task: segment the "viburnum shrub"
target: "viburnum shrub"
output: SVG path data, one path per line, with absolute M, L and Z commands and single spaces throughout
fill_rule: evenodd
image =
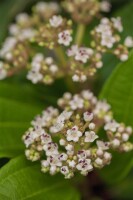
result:
M 105 58 L 109 53 L 111 58 L 121 62 L 124 67 L 129 60 L 129 52 L 133 45 L 133 37 L 128 35 L 123 39 L 122 34 L 124 30 L 120 16 L 112 17 L 108 17 L 112 7 L 109 1 L 87 0 L 64 0 L 59 3 L 53 2 L 37 2 L 32 8 L 29 13 L 24 12 L 17 15 L 9 27 L 8 36 L 2 44 L 0 51 L 0 80 L 6 79 L 13 76 L 17 76 L 26 71 L 27 82 L 43 87 L 53 87 L 52 83 L 56 84 L 57 79 L 63 79 L 70 90 L 65 92 L 57 101 L 57 106 L 53 105 L 50 101 L 47 100 L 48 106 L 31 121 L 31 125 L 27 131 L 23 133 L 22 140 L 25 146 L 25 157 L 32 162 L 39 161 L 40 170 L 44 173 L 50 173 L 51 176 L 59 173 L 63 175 L 65 179 L 69 179 L 78 176 L 79 173 L 85 176 L 96 168 L 101 169 L 110 165 L 113 159 L 114 151 L 118 154 L 129 154 L 133 149 L 132 136 L 133 132 L 131 123 L 125 123 L 125 118 L 118 118 L 114 108 L 115 100 L 111 103 L 108 97 L 112 94 L 112 90 L 117 93 L 114 88 L 110 91 L 108 95 L 99 98 L 94 95 L 96 93 L 93 84 L 100 74 L 101 68 L 108 68 L 108 63 L 105 67 Z M 58 85 L 56 94 L 64 85 Z M 129 115 L 130 104 L 126 115 Z M 105 87 L 105 93 L 109 89 Z M 124 92 L 119 89 L 118 93 Z M 129 96 L 129 102 L 132 97 Z M 121 105 L 117 103 L 118 108 Z

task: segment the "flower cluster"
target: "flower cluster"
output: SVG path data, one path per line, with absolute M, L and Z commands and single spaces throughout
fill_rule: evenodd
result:
M 53 58 L 52 57 L 48 57 L 44 58 L 44 55 L 40 53 L 41 54 L 36 54 L 33 58 L 31 64 L 31 68 L 29 72 L 28 73 L 27 78 L 33 82 L 31 83 L 37 84 L 35 83 L 42 82 L 47 84 L 51 84 L 56 76 L 57 76 L 58 71 L 58 67 L 54 62 Z
M 105 12 L 109 12 L 111 8 L 111 6 L 109 2 L 108 1 L 104 1 L 100 2 L 97 0 L 64 0 L 62 4 L 64 8 L 65 9 L 70 13 L 74 21 L 78 22 L 85 24 L 86 24 L 90 23 L 93 19 L 94 18 L 99 16 L 100 11 Z
M 52 83 L 57 78 L 61 76 L 71 76 L 74 82 L 83 82 L 87 81 L 89 77 L 94 75 L 97 71 L 97 70 L 103 66 L 103 55 L 106 53 L 110 53 L 117 56 L 122 61 L 126 61 L 128 58 L 128 48 L 133 48 L 133 39 L 129 36 L 125 39 L 124 44 L 121 44 L 121 39 L 120 35 L 123 30 L 120 18 L 111 18 L 110 20 L 106 18 L 102 18 L 99 25 L 97 25 L 90 33 L 90 37 L 85 29 L 86 24 L 89 24 L 95 16 L 101 19 L 100 11 L 106 12 L 110 10 L 110 5 L 108 1 L 99 2 L 98 0 L 74 0 L 70 1 L 63 1 L 62 6 L 71 13 L 72 19 L 68 19 L 61 16 L 61 8 L 58 3 L 52 2 L 48 3 L 44 2 L 39 2 L 33 6 L 31 14 L 23 13 L 18 14 L 15 19 L 15 22 L 10 25 L 9 30 L 9 36 L 4 42 L 0 51 L 0 58 L 2 63 L 0 73 L 1 80 L 23 69 L 31 70 L 28 73 L 27 78 L 35 84 L 41 82 L 48 84 Z M 45 63 L 46 58 L 52 56 L 54 61 L 50 64 Z M 87 33 L 88 37 L 87 45 L 82 43 L 82 39 Z M 77 32 L 75 34 L 72 18 L 78 23 L 77 26 Z M 40 63 L 35 61 L 37 55 L 42 55 L 39 57 L 44 57 Z
M 133 149 L 133 145 L 128 141 L 130 136 L 132 133 L 132 128 L 119 123 L 114 120 L 112 114 L 110 105 L 105 101 L 100 101 L 94 96 L 92 92 L 88 91 L 83 91 L 79 94 L 75 94 L 73 97 L 70 93 L 65 93 L 58 101 L 59 108 L 63 110 L 60 112 L 58 108 L 49 107 L 45 110 L 39 115 L 31 122 L 32 126 L 24 135 L 23 138 L 26 148 L 25 154 L 28 159 L 32 161 L 40 160 L 43 173 L 44 172 L 48 172 L 53 175 L 59 172 L 63 174 L 65 178 L 69 178 L 73 177 L 75 172 L 79 171 L 82 175 L 86 175 L 95 168 L 101 168 L 110 163 L 112 156 L 110 150 L 116 150 L 121 152 L 125 152 L 129 151 Z M 97 133 L 101 127 L 105 127 L 104 128 L 102 135 Z

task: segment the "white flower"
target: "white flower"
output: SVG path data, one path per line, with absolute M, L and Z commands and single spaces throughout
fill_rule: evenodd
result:
M 73 151 L 73 147 L 74 149 L 73 145 L 69 144 L 64 148 L 68 151 Z
M 99 113 L 104 113 L 104 114 L 108 112 L 110 110 L 111 106 L 109 104 L 108 105 L 106 101 L 98 101 L 94 110 L 94 114 L 97 115 L 101 114 Z
M 43 148 L 45 151 L 47 156 L 58 155 L 59 154 L 58 151 L 58 145 L 55 143 L 51 142 L 49 143 L 44 145 Z
M 92 170 L 93 168 L 93 166 L 91 164 L 91 160 L 89 159 L 79 159 L 78 164 L 76 167 L 79 171 L 84 171 L 88 172 Z
M 98 166 L 102 166 L 103 164 L 103 160 L 101 158 L 97 158 L 95 161 L 95 162 Z
M 119 147 L 120 145 L 120 141 L 119 140 L 115 138 L 112 142 L 112 146 L 115 148 Z
M 70 105 L 72 110 L 77 110 L 75 109 L 81 108 L 79 109 L 83 108 L 84 103 L 83 99 L 78 96 L 79 95 L 74 95 L 73 99 L 69 102 Z
M 3 62 L 0 61 L 0 80 L 3 80 L 7 75 L 7 71 L 8 70 L 4 69 L 4 65 Z
M 67 110 L 64 111 L 59 115 L 58 120 L 63 120 L 61 121 L 68 120 L 70 118 L 73 112 L 71 111 L 65 111 Z
M 88 62 L 87 61 L 93 53 L 93 50 L 90 48 L 80 47 L 82 48 L 79 48 L 75 56 L 75 60 L 80 61 L 84 63 Z
M 18 38 L 21 40 L 33 38 L 35 34 L 35 30 L 31 28 L 29 28 L 21 30 L 19 34 L 18 33 Z
M 18 22 L 21 26 L 22 23 L 22 25 L 28 22 L 26 21 L 29 21 L 29 15 L 26 13 L 21 13 L 17 15 L 16 18 L 17 24 Z
M 133 37 L 129 36 L 127 37 L 126 38 L 124 42 L 125 46 L 129 47 L 127 48 L 132 48 L 133 46 Z
M 78 50 L 78 46 L 76 45 L 72 45 L 70 49 L 68 49 L 67 54 L 69 56 L 75 56 L 77 54 Z
M 42 80 L 43 79 L 43 75 L 39 72 L 37 72 L 32 70 L 30 71 L 29 71 L 27 75 L 27 79 L 32 81 L 33 84 L 35 84 Z
M 80 78 L 77 74 L 76 74 L 72 76 L 72 80 L 75 82 L 79 82 Z
M 86 156 L 86 151 L 84 150 L 80 150 L 80 152 L 79 150 L 77 155 L 79 159 L 85 159 L 87 155 Z
M 72 38 L 69 30 L 66 30 L 58 34 L 58 43 L 61 44 L 66 45 L 64 46 L 69 46 L 71 41 L 72 41 Z
M 82 94 L 83 98 L 87 100 L 91 100 L 93 97 L 93 93 L 88 90 L 83 90 L 81 94 Z
M 88 127 L 90 128 L 88 129 L 94 130 L 96 126 L 94 123 L 90 123 Z
M 58 155 L 53 155 L 55 156 L 50 155 L 52 156 L 48 157 L 48 159 L 47 159 L 51 166 L 62 166 L 62 163 L 59 158 Z
M 47 144 L 51 142 L 52 142 L 51 136 L 48 134 L 45 133 L 41 135 L 41 140 L 43 144 Z
M 123 62 L 128 60 L 128 54 L 121 54 L 120 56 L 120 60 Z
M 9 61 L 11 59 L 12 55 L 11 53 L 10 53 L 15 46 L 17 42 L 16 38 L 14 37 L 8 37 L 5 41 L 3 45 L 1 50 L 0 51 L 0 56 L 3 58 L 7 58 L 8 59 L 10 57 Z M 8 56 L 9 55 L 11 56 Z
M 60 26 L 62 24 L 63 20 L 61 16 L 57 16 L 55 15 L 49 20 L 51 25 L 51 26 L 56 28 Z
M 107 35 L 106 33 L 102 35 L 101 45 L 109 48 L 112 48 L 114 44 L 116 41 L 116 40 L 113 36 Z
M 105 151 L 104 156 L 105 160 L 109 160 L 110 161 L 112 157 L 112 155 L 110 153 L 106 152 Z
M 112 122 L 108 122 L 104 127 L 105 130 L 108 131 L 116 132 L 116 131 L 119 126 L 119 124 L 115 121 L 110 121 Z
M 105 12 L 109 12 L 111 8 L 111 3 L 110 5 L 109 1 L 106 0 L 105 2 L 105 0 L 100 3 L 101 11 Z
M 93 117 L 94 117 L 93 113 L 91 113 L 87 111 L 87 113 L 86 111 L 83 115 L 85 121 L 87 122 L 88 121 L 92 121 Z
M 48 160 L 43 160 L 42 159 L 41 164 L 43 167 L 48 167 L 49 165 L 49 164 Z
M 58 158 L 59 158 L 60 161 L 66 161 L 68 157 L 68 155 L 64 153 L 63 153 L 61 154 L 60 154 Z
M 73 160 L 72 160 L 68 162 L 69 166 L 69 167 L 74 168 L 76 164 L 77 163 Z
M 119 30 L 117 31 L 121 32 L 123 31 L 123 27 L 121 22 L 121 18 L 119 17 L 115 18 L 113 18 L 111 19 L 116 30 Z
M 51 127 L 50 130 L 52 133 L 56 133 L 62 130 L 64 126 L 64 120 L 58 119 L 57 118 L 57 122 L 54 124 L 55 125 Z
M 79 138 L 80 136 L 81 138 L 82 134 L 79 130 L 78 132 L 78 128 L 79 127 L 75 126 L 73 127 L 72 128 L 72 129 L 67 130 L 67 140 L 70 141 L 78 142 Z
M 64 139 L 60 139 L 59 143 L 60 143 L 61 146 L 65 146 L 66 142 Z
M 94 131 L 86 131 L 85 134 L 85 142 L 94 142 L 98 137 L 95 133 Z
M 53 58 L 51 57 L 47 57 L 46 59 L 45 57 L 45 62 L 47 65 L 51 65 L 53 62 Z
M 98 140 L 97 139 L 96 143 L 98 147 L 98 149 L 105 150 L 109 149 L 109 143 L 107 142 L 105 142 Z
M 57 72 L 58 70 L 58 69 L 57 65 L 52 64 L 49 68 L 49 69 L 53 74 Z
M 65 175 L 69 173 L 69 170 L 67 166 L 62 166 L 61 169 L 61 173 Z

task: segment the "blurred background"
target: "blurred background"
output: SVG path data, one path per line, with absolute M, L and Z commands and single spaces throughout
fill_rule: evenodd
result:
M 118 178 L 118 180 L 116 183 L 109 181 L 108 182 L 108 177 L 111 181 L 115 178 L 113 172 L 109 175 L 107 175 L 108 168 L 104 169 L 100 175 L 100 176 L 96 174 L 90 174 L 88 178 L 88 180 L 85 187 L 87 187 L 91 188 L 91 192 L 94 197 L 93 199 L 98 200 L 102 199 L 109 200 L 133 200 L 133 171 L 132 169 L 128 175 L 127 175 L 128 171 L 123 173 L 128 176 L 124 177 L 124 179 Z M 30 11 L 30 7 L 36 2 L 39 2 L 36 0 L 0 0 L 0 46 L 7 34 L 8 29 L 8 25 L 12 22 L 16 14 L 20 13 L 18 12 Z M 133 0 L 109 0 L 112 4 L 112 8 L 111 12 L 108 16 L 121 16 L 122 18 L 123 23 L 124 27 L 124 31 L 122 34 L 123 41 L 125 36 L 129 35 L 133 35 Z M 104 83 L 112 71 L 116 66 L 119 62 L 111 56 L 106 56 L 105 62 L 105 66 L 108 65 L 108 67 L 103 67 L 100 71 L 96 78 L 94 89 L 95 93 L 98 94 Z M 55 86 L 49 86 L 52 88 L 46 87 L 45 90 L 46 91 L 50 89 L 51 93 L 58 97 L 62 95 L 62 93 L 66 90 L 65 86 L 61 88 L 57 95 L 56 91 L 55 93 L 57 87 L 60 83 L 60 81 L 58 81 L 53 85 Z M 0 159 L 0 166 L 3 166 L 7 161 L 8 163 L 8 159 Z M 43 90 L 43 88 L 42 87 L 38 88 L 38 86 L 35 86 L 35 88 L 39 92 Z M 88 194 L 86 192 L 84 195 L 84 199 L 88 200 L 87 198 Z M 116 160 L 116 168 L 118 164 L 119 165 L 122 165 L 122 163 L 118 161 L 118 163 Z M 113 165 L 109 166 L 112 167 L 112 172 L 113 170 Z M 118 177 L 120 176 L 119 171 L 118 172 Z M 17 78 L 17 81 L 19 81 L 19 78 Z

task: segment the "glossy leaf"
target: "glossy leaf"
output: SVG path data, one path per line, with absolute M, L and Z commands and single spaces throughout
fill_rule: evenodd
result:
M 47 174 L 43 174 L 40 170 L 40 165 L 36 163 L 33 163 L 28 161 L 23 157 L 19 157 L 14 159 L 13 159 L 6 165 L 1 169 L 0 174 L 0 199 L 5 200 L 18 200 L 16 199 L 23 200 L 55 200 L 53 199 L 62 200 L 79 200 L 80 198 L 79 194 L 73 186 L 71 186 L 71 182 L 67 180 L 65 180 L 63 176 L 55 175 L 56 176 L 51 176 Z
M 102 99 L 107 99 L 107 101 L 111 104 L 115 119 L 120 122 L 124 122 L 127 125 L 131 125 L 133 128 L 133 53 L 132 51 L 128 61 L 123 63 L 119 65 L 118 66 L 112 74 L 109 79 L 106 83 L 100 95 L 101 100 Z M 109 182 L 113 182 L 118 181 L 125 177 L 131 169 L 133 166 L 133 152 L 129 153 L 127 153 L 119 155 L 119 153 L 115 154 L 112 162 L 110 166 L 106 167 L 105 170 L 102 170 L 102 174 L 105 179 Z
M 27 129 L 30 125 L 30 121 L 34 118 L 34 116 L 40 112 L 43 108 L 44 107 L 36 93 L 33 89 L 33 88 L 26 84 L 20 85 L 11 84 L 7 83 L 2 83 L 1 81 L 0 86 L 0 157 L 12 157 L 22 153 L 24 148 L 21 139 L 22 135 Z

